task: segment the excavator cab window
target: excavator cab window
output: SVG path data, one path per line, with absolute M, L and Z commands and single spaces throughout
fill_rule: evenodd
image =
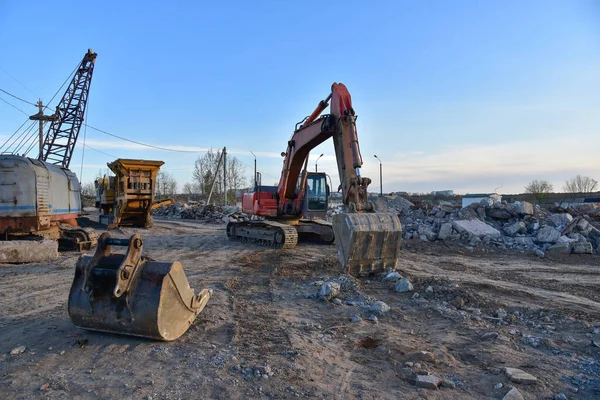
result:
M 326 211 L 328 206 L 327 201 L 327 184 L 325 175 L 311 175 L 313 174 L 307 176 L 306 187 L 306 193 L 307 209 L 311 211 Z

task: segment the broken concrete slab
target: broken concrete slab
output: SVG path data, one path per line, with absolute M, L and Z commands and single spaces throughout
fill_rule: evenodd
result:
M 538 242 L 545 243 L 556 243 L 561 236 L 561 232 L 554 228 L 550 226 L 543 226 L 538 232 L 536 238 Z
M 518 221 L 514 223 L 504 227 L 503 229 L 506 234 L 510 236 L 514 236 L 521 231 L 524 231 L 526 228 L 526 224 L 522 221 Z
M 520 202 L 518 201 L 513 204 L 520 215 L 534 215 L 534 208 L 532 204 L 528 202 L 524 201 Z
M 573 217 L 568 213 L 555 213 L 548 217 L 547 220 L 551 222 L 554 226 L 558 228 L 559 227 L 563 228 L 567 226 L 573 219 Z
M 572 252 L 575 254 L 593 254 L 593 248 L 591 243 L 587 242 L 574 242 L 576 243 L 572 243 Z
M 452 232 L 453 228 L 451 223 L 443 223 L 440 227 L 439 233 L 438 234 L 437 239 L 441 240 L 445 240 L 449 238 L 452 234 Z
M 479 220 L 474 219 L 472 220 L 458 220 L 452 222 L 453 228 L 457 230 L 460 233 L 468 233 L 473 236 L 481 237 L 485 236 L 489 236 L 493 238 L 499 237 L 501 236 L 501 232 L 489 225 Z
M 34 240 L 14 240 L 12 241 L 0 241 L 0 263 L 17 263 L 40 262 L 55 260 L 59 258 L 58 247 L 58 242 L 55 240 L 44 240 L 40 241 Z
M 437 389 L 440 384 L 442 383 L 442 379 L 439 378 L 431 375 L 417 375 L 416 380 L 416 385 L 423 388 L 430 389 Z
M 524 400 L 523 396 L 521 394 L 518 390 L 518 389 L 513 387 L 510 391 L 506 393 L 506 395 L 501 399 L 504 400 Z
M 557 243 L 549 247 L 546 251 L 547 254 L 559 255 L 562 254 L 570 254 L 571 250 L 571 243 L 569 242 L 557 242 Z
M 526 372 L 516 368 L 505 367 L 504 370 L 506 375 L 512 382 L 524 384 L 534 384 L 537 382 L 537 378 L 530 374 Z

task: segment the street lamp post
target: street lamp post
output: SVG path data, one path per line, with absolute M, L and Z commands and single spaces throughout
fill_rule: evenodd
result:
M 317 159 L 315 163 L 315 172 L 318 172 L 317 167 L 318 160 L 325 154 L 321 154 Z
M 383 196 L 382 183 L 382 164 L 381 160 L 376 156 L 378 155 L 374 155 L 375 158 L 379 160 L 380 164 L 380 196 Z
M 251 153 L 254 157 L 254 176 L 255 188 L 257 185 L 257 173 L 256 175 L 257 169 L 257 162 L 255 154 L 251 151 L 250 151 Z

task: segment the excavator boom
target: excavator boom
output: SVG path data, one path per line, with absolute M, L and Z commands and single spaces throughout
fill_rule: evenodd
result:
M 259 230 L 258 223 L 229 223 L 227 230 L 229 238 L 258 241 L 285 248 L 295 245 L 286 239 L 293 233 L 288 226 L 293 225 L 297 231 L 311 230 L 323 238 L 332 230 L 341 263 L 349 273 L 356 276 L 368 274 L 396 267 L 401 243 L 401 226 L 398 217 L 392 213 L 376 213 L 368 198 L 368 186 L 372 180 L 361 176 L 360 169 L 363 165 L 356 126 L 356 117 L 350 94 L 343 83 L 334 83 L 328 96 L 320 102 L 312 114 L 297 125 L 285 151 L 281 177 L 277 188 L 258 186 L 255 192 L 244 195 L 243 210 L 252 214 L 264 216 L 282 222 L 263 223 Z M 311 174 L 307 173 L 307 163 L 310 151 L 329 138 L 333 139 L 342 194 L 347 213 L 336 215 L 331 226 L 323 222 L 312 221 L 303 224 L 301 218 L 307 214 L 307 206 L 312 198 L 304 199 L 308 192 L 307 181 Z M 329 106 L 331 113 L 321 115 Z M 300 222 L 290 224 L 294 219 Z M 289 229 L 284 229 L 286 223 Z

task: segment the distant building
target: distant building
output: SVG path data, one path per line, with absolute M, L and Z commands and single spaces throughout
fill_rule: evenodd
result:
M 494 193 L 487 194 L 467 194 L 462 196 L 462 207 L 465 207 L 473 203 L 479 203 L 483 200 L 486 200 L 492 203 L 492 204 L 496 202 L 500 202 L 502 198 L 501 195 Z
M 442 190 L 440 191 L 432 191 L 431 194 L 435 196 L 453 196 L 454 194 L 453 190 Z

